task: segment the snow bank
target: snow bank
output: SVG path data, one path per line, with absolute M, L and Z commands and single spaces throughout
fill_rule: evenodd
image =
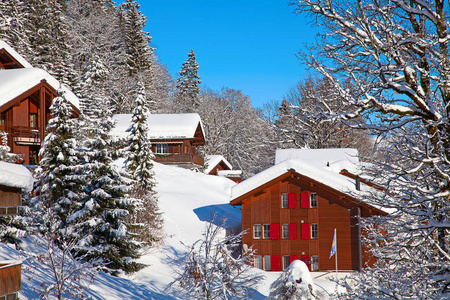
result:
M 4 162 L 0 161 L 0 185 L 11 187 L 19 188 L 27 192 L 31 191 L 33 186 L 33 179 L 30 171 L 21 165 Z
M 55 90 L 62 90 L 67 100 L 78 109 L 80 104 L 79 98 L 74 94 L 65 86 L 60 84 L 61 83 L 44 70 L 36 68 L 26 68 L 22 69 L 16 69 L 0 70 L 0 106 L 5 104 L 10 101 L 39 84 L 44 80 Z

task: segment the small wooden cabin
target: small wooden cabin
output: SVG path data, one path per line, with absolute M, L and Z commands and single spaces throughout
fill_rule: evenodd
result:
M 17 214 L 18 207 L 22 205 L 22 191 L 31 191 L 33 183 L 33 179 L 31 173 L 23 166 L 4 162 L 0 162 L 0 215 L 12 215 Z M 6 261 L 0 261 L 0 299 L 18 299 L 17 293 L 21 288 L 21 261 L 11 260 Z
M 204 159 L 198 155 L 198 147 L 205 145 L 205 137 L 202 123 L 199 115 L 194 112 L 189 114 L 149 114 L 147 121 L 149 132 L 149 137 L 151 144 L 151 148 L 155 156 L 155 161 L 161 163 L 168 165 L 173 165 L 185 168 L 194 169 L 204 166 Z M 114 116 L 117 121 L 116 127 L 112 130 L 112 134 L 120 138 L 125 138 L 128 134 L 126 131 L 131 124 L 131 114 L 119 114 Z
M 312 271 L 327 271 L 335 269 L 335 258 L 329 258 L 335 227 L 337 231 L 338 265 L 339 270 L 360 270 L 364 265 L 374 263 L 372 258 L 361 244 L 361 230 L 358 224 L 359 218 L 375 215 L 385 215 L 385 212 L 358 199 L 358 195 L 363 192 L 356 189 L 361 184 L 348 177 L 331 170 L 330 163 L 315 163 L 308 160 L 291 159 L 282 162 L 252 177 L 233 187 L 231 205 L 242 208 L 242 230 L 249 230 L 243 237 L 243 248 L 252 246 L 256 249 L 255 266 L 268 271 L 279 271 L 285 269 L 295 259 L 302 259 Z M 365 184 L 362 189 L 371 189 Z
M 207 155 L 207 167 L 204 173 L 210 175 L 222 176 L 227 178 L 237 183 L 241 182 L 242 178 L 242 170 L 234 170 L 231 164 L 221 155 Z
M 14 51 L 2 41 L 0 41 L 0 130 L 8 133 L 8 144 L 12 153 L 21 154 L 23 159 L 22 163 L 29 165 L 37 164 L 39 160 L 38 154 L 40 149 L 40 145 L 46 134 L 46 127 L 50 118 L 50 114 L 49 109 L 54 98 L 58 95 L 56 90 L 61 90 L 72 105 L 74 118 L 79 115 L 79 100 L 74 94 L 64 87 L 53 77 L 42 69 L 32 68 L 26 60 Z

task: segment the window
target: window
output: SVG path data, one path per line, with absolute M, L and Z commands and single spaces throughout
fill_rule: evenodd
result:
M 282 235 L 283 239 L 289 239 L 290 235 L 289 237 L 289 224 L 283 224 L 282 227 Z
M 156 144 L 156 153 L 159 154 L 167 154 L 168 152 L 168 144 Z
M 283 270 L 284 270 L 290 266 L 290 257 L 288 254 L 287 256 L 283 256 Z
M 310 193 L 310 207 L 312 208 L 316 208 L 317 206 L 317 194 L 315 193 Z
M 264 224 L 263 227 L 263 238 L 266 239 L 270 239 L 270 224 Z
M 311 270 L 316 271 L 320 270 L 319 269 L 318 264 L 318 256 L 311 256 Z
M 311 224 L 311 238 L 313 239 L 317 239 L 318 237 L 318 228 L 317 224 Z
M 260 239 L 262 236 L 261 228 L 261 224 L 256 224 L 252 225 L 254 226 L 254 238 L 256 239 Z
M 282 208 L 289 208 L 289 202 L 288 193 L 283 193 L 281 194 L 282 198 Z
M 263 261 L 264 263 L 264 270 L 271 270 L 271 259 L 270 255 L 264 255 Z
M 30 113 L 29 116 L 29 127 L 34 128 L 38 127 L 37 126 L 37 114 L 33 113 Z
M 5 115 L 4 113 L 0 113 L 0 126 L 4 126 L 6 122 L 5 121 Z
M 254 258 L 254 265 L 256 268 L 263 269 L 262 258 L 263 257 L 259 255 L 255 255 Z

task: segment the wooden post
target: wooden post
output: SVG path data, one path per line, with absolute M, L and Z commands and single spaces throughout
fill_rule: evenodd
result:
M 45 137 L 45 132 L 46 126 L 45 121 L 46 117 L 45 100 L 45 87 L 43 86 L 41 86 L 39 93 L 39 102 L 40 110 L 39 131 L 40 143 L 41 141 L 41 144 Z

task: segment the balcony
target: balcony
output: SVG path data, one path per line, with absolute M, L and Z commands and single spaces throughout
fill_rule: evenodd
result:
M 13 294 L 21 290 L 21 266 L 22 262 L 17 260 L 11 260 L 9 261 L 0 261 L 0 298 L 5 296 L 10 295 L 7 299 L 17 299 L 11 294 Z
M 187 168 L 194 168 L 204 166 L 204 159 L 191 153 L 175 153 L 171 154 L 155 154 L 155 161 L 163 164 L 172 165 L 176 165 L 180 167 Z
M 40 145 L 39 129 L 30 127 L 22 126 L 14 126 L 12 127 L 11 128 L 11 136 L 13 141 L 18 145 Z

